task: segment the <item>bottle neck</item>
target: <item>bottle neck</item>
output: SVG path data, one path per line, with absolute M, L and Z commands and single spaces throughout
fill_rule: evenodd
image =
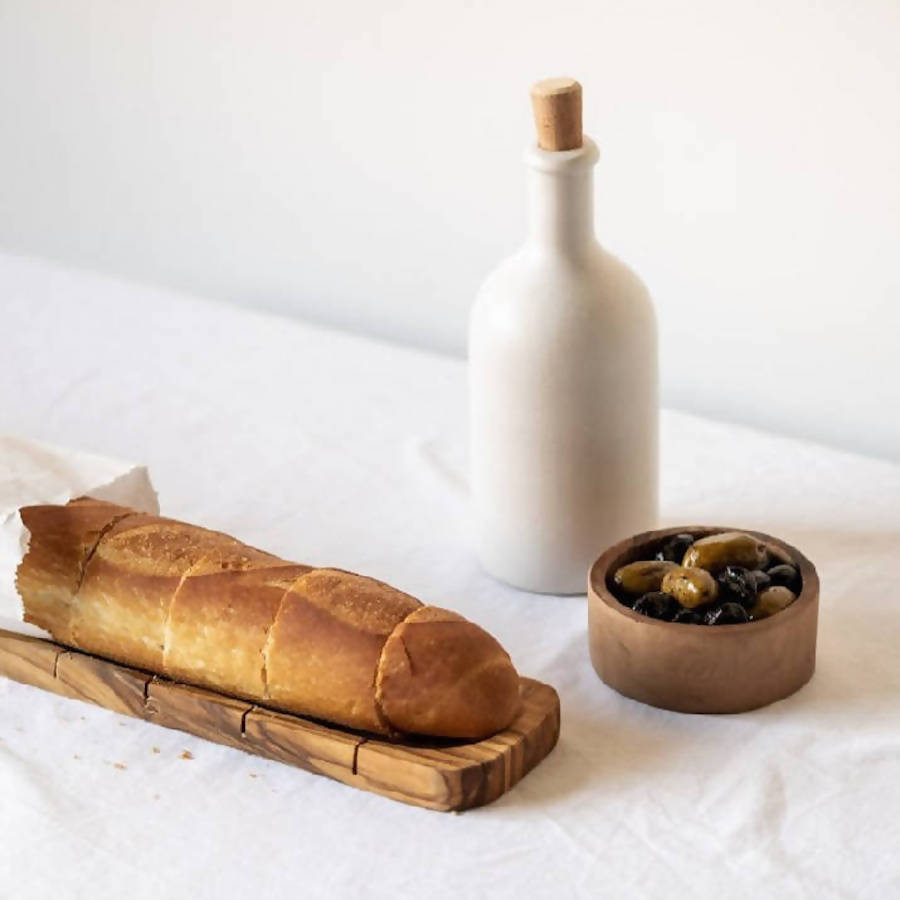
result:
M 596 245 L 593 216 L 593 167 L 598 157 L 596 146 L 586 137 L 583 146 L 575 150 L 556 152 L 532 148 L 526 154 L 526 161 L 529 166 L 529 239 L 532 245 L 561 254 L 578 254 Z

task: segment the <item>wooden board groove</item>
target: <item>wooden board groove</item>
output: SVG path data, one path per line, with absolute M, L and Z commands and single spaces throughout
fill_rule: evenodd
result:
M 552 751 L 558 738 L 560 721 L 558 697 L 553 687 L 528 678 L 521 679 L 523 710 L 507 730 L 477 742 L 431 740 L 399 744 L 266 708 L 255 704 L 130 668 L 47 641 L 0 630 L 0 675 L 70 698 L 77 699 L 316 773 L 405 803 L 443 811 L 458 811 L 490 803 L 512 787 Z

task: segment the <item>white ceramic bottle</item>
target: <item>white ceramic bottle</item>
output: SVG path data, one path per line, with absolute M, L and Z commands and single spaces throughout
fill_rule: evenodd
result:
M 658 391 L 656 322 L 651 300 L 639 277 L 596 242 L 593 224 L 593 168 L 599 156 L 595 144 L 581 134 L 581 87 L 570 79 L 554 79 L 536 84 L 531 92 L 540 142 L 525 155 L 529 170 L 530 227 L 527 243 L 486 278 L 471 313 L 469 339 L 471 478 L 478 556 L 489 574 L 522 589 L 546 593 L 585 593 L 588 566 L 604 548 L 628 535 L 655 527 L 658 499 Z

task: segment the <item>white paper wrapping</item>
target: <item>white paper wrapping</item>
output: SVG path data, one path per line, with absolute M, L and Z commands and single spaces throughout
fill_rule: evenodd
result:
M 45 632 L 23 621 L 23 607 L 15 587 L 16 571 L 28 548 L 29 534 L 18 511 L 23 507 L 36 504 L 64 504 L 74 498 L 86 495 L 132 507 L 143 512 L 158 513 L 158 501 L 146 467 L 95 455 L 60 448 L 19 437 L 0 435 L 0 628 L 47 637 Z

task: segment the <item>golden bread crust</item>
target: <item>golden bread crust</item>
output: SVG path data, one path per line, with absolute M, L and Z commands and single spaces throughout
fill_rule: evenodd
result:
M 520 709 L 519 677 L 508 655 L 494 637 L 454 612 L 426 606 L 409 615 L 395 630 L 386 642 L 380 662 L 376 690 L 377 701 L 384 716 L 397 731 L 446 737 L 479 738 L 506 728 Z
M 269 699 L 278 707 L 345 724 L 357 729 L 385 733 L 389 731 L 376 709 L 374 686 L 381 650 L 392 631 L 408 615 L 421 605 L 416 599 L 374 579 L 334 569 L 316 569 L 293 584 L 286 593 L 265 649 Z
M 169 609 L 183 578 L 195 572 L 248 568 L 274 564 L 277 558 L 244 545 L 224 534 L 162 517 L 136 514 L 120 520 L 104 534 L 86 567 L 82 584 L 75 601 L 72 623 L 72 639 L 77 647 L 141 668 L 160 673 L 164 671 L 165 635 Z
M 289 711 L 338 723 L 351 728 L 395 736 L 404 733 L 480 739 L 508 725 L 519 707 L 518 677 L 507 654 L 491 636 L 453 612 L 423 606 L 418 600 L 375 579 L 336 569 L 310 569 L 245 545 L 226 534 L 90 499 L 80 499 L 63 506 L 29 506 L 20 512 L 31 534 L 31 544 L 16 576 L 27 619 L 48 630 L 58 641 L 129 665 Z
M 73 599 L 80 585 L 85 565 L 105 531 L 133 510 L 107 502 L 83 498 L 64 505 L 42 505 L 23 507 L 20 511 L 21 519 L 31 534 L 28 549 L 17 570 L 16 585 L 24 604 L 25 620 L 49 632 L 62 643 L 72 644 L 71 623 Z
M 185 578 L 171 605 L 166 636 L 163 671 L 170 678 L 187 681 L 259 702 L 266 700 L 266 678 L 264 652 L 267 636 L 286 591 L 300 577 L 310 571 L 309 567 L 283 563 L 276 567 L 218 571 L 207 574 L 191 574 Z

